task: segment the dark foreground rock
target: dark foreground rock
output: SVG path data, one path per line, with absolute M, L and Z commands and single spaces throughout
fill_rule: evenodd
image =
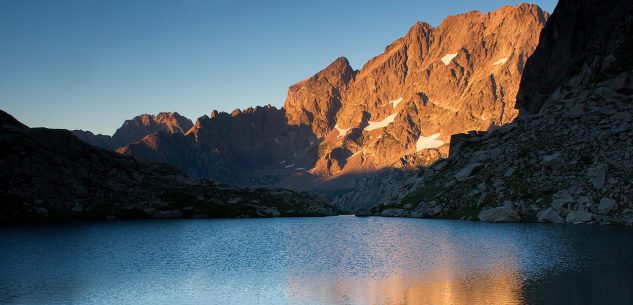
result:
M 131 158 L 92 146 L 78 139 L 70 131 L 39 128 L 29 128 L 0 110 L 0 200 L 0 222 L 11 222 L 33 220 L 101 218 L 153 218 L 208 217 L 265 217 L 288 216 L 319 216 L 334 215 L 335 211 L 325 200 L 310 195 L 281 189 L 239 188 L 217 184 L 209 180 L 191 179 L 174 167 L 162 164 L 143 163 Z

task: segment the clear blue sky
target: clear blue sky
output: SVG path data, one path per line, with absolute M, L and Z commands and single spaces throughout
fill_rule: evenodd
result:
M 366 61 L 382 52 L 385 46 L 402 35 L 417 21 L 425 21 L 435 26 L 446 16 L 473 10 L 490 11 L 507 4 L 515 5 L 523 1 L 505 0 L 383 0 L 258 1 L 216 0 L 0 0 L 0 107 L 28 125 L 54 128 L 83 129 L 111 135 L 124 120 L 142 113 L 156 113 L 162 111 L 177 111 L 193 120 L 216 109 L 222 111 L 267 104 L 282 106 L 289 86 L 313 74 L 340 56 L 346 56 L 355 69 L 359 69 Z M 535 0 L 536 4 L 551 13 L 557 0 Z

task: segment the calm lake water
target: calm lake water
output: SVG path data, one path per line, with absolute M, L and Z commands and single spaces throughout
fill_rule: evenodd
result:
M 121 221 L 0 227 L 0 304 L 633 304 L 633 229 L 621 227 L 577 226 L 525 224 L 490 224 L 474 222 L 339 216 L 326 218 L 280 219 Z

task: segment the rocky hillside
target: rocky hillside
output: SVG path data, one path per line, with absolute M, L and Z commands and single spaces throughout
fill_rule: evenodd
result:
M 114 150 L 125 145 L 137 142 L 141 140 L 146 136 L 160 131 L 172 134 L 183 134 L 193 127 L 191 120 L 180 115 L 176 112 L 163 112 L 156 115 L 152 115 L 146 114 L 140 115 L 130 120 L 126 120 L 120 128 L 116 131 L 112 137 L 100 134 L 96 135 L 89 131 L 77 130 L 73 131 L 73 134 L 82 140 L 95 146 L 107 149 Z
M 450 17 L 436 28 L 424 23 L 417 23 L 405 35 L 388 46 L 384 53 L 371 60 L 360 71 L 354 71 L 347 60 L 342 56 L 320 72 L 290 87 L 284 108 L 258 107 L 231 113 L 214 113 L 199 118 L 192 129 L 183 134 L 176 132 L 138 133 L 147 135 L 142 140 L 126 143 L 116 151 L 145 160 L 166 162 L 179 166 L 190 176 L 211 178 L 232 184 L 281 186 L 299 189 L 348 188 L 358 185 L 365 175 L 390 168 L 410 169 L 429 164 L 448 153 L 448 142 L 452 134 L 474 130 L 487 130 L 491 127 L 512 121 L 516 117 L 515 98 L 524 64 L 537 46 L 539 34 L 549 16 L 535 5 L 506 6 L 491 13 L 472 12 Z
M 189 178 L 176 168 L 168 165 L 139 162 L 132 158 L 94 147 L 81 141 L 69 131 L 40 128 L 29 128 L 0 110 L 0 181 L 0 222 L 32 220 L 80 218 L 209 217 L 261 217 L 284 216 L 314 216 L 333 215 L 336 211 L 324 201 L 306 194 L 279 189 L 243 189 L 217 184 L 208 180 Z
M 521 118 L 490 133 L 471 133 L 452 137 L 450 158 L 411 177 L 398 196 L 373 209 L 372 213 L 391 216 L 469 218 L 495 222 L 538 221 L 543 222 L 633 224 L 633 62 L 630 57 L 633 43 L 633 1 L 561 0 L 543 32 L 540 45 L 532 58 L 527 61 L 517 103 L 522 109 Z

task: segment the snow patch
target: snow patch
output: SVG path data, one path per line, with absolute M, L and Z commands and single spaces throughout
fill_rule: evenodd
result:
M 307 169 L 305 168 L 297 168 L 294 170 L 299 171 L 304 171 Z
M 291 168 L 295 166 L 295 164 L 292 164 L 285 166 L 285 168 Z
M 505 57 L 507 58 L 503 58 L 494 63 L 493 65 L 502 65 L 506 63 L 509 59 L 509 57 Z
M 449 65 L 456 56 L 457 58 L 458 53 L 454 53 L 452 54 L 448 54 L 441 58 L 441 60 L 445 65 Z
M 335 125 L 335 129 L 338 131 L 339 135 L 336 137 L 339 138 L 344 137 L 350 129 L 351 128 L 344 129 L 337 126 L 339 125 Z
M 422 150 L 426 149 L 437 148 L 443 146 L 445 143 L 442 141 L 437 139 L 442 135 L 439 132 L 428 137 L 420 136 L 416 144 L 416 152 L 422 151 Z
M 388 102 L 392 104 L 394 109 L 398 106 L 398 104 L 402 102 L 403 98 L 401 96 L 401 98 Z
M 363 129 L 366 131 L 370 131 L 386 127 L 394 121 L 397 115 L 397 113 L 395 113 L 378 122 L 374 122 L 370 121 L 368 126 Z
M 286 163 L 285 159 L 284 161 L 281 161 L 280 164 L 282 164 Z

